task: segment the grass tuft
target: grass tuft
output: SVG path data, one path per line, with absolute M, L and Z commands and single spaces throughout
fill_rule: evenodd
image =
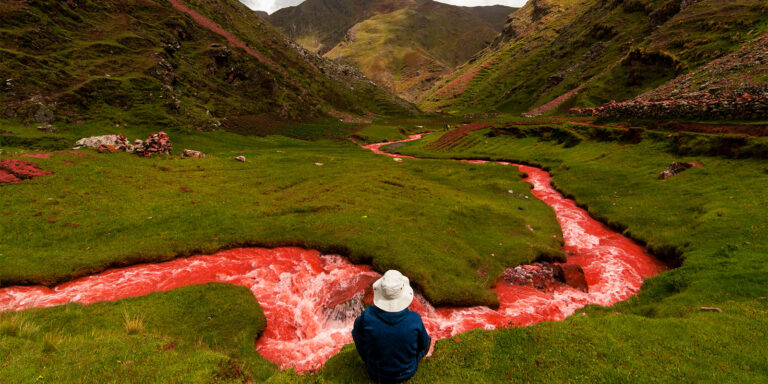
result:
M 144 326 L 143 315 L 139 315 L 131 316 L 125 308 L 122 315 L 125 329 L 128 334 L 137 334 L 143 332 Z
M 59 346 L 65 339 L 62 329 L 58 329 L 46 333 L 43 337 L 43 344 L 42 351 L 45 353 L 52 353 L 57 351 Z
M 13 314 L 0 320 L 0 335 L 12 336 L 16 336 L 24 338 L 31 338 L 39 332 L 40 328 L 39 326 L 22 315 Z

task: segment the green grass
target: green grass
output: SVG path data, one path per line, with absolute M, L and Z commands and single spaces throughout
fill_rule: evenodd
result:
M 78 304 L 0 314 L 0 353 L 4 356 L 1 376 L 4 383 L 58 383 L 67 382 L 90 383 L 152 382 L 173 383 L 242 383 L 244 376 L 235 376 L 227 367 L 234 364 L 241 368 L 247 378 L 259 381 L 266 379 L 278 369 L 273 364 L 260 357 L 252 345 L 266 326 L 266 320 L 258 303 L 248 289 L 225 284 L 210 283 L 134 298 L 85 306 Z M 134 332 L 125 328 L 124 316 L 143 319 L 144 328 Z
M 3 251 L 0 257 L 0 281 L 4 285 L 19 283 L 49 284 L 100 271 L 112 266 L 164 260 L 241 245 L 283 246 L 296 245 L 347 255 L 355 263 L 371 263 L 379 272 L 398 267 L 435 303 L 461 305 L 498 303 L 489 286 L 509 266 L 548 256 L 560 257 L 560 229 L 551 209 L 536 199 L 511 198 L 506 190 L 529 190 L 515 169 L 501 166 L 480 166 L 455 162 L 406 160 L 400 163 L 358 147 L 353 142 L 303 141 L 277 136 L 245 137 L 223 132 L 186 134 L 170 133 L 177 153 L 184 147 L 207 152 L 206 159 L 140 158 L 127 154 L 101 154 L 87 150 L 82 158 L 65 151 L 35 162 L 53 175 L 4 187 L 0 201 Z M 477 276 L 476 269 L 488 266 L 490 282 Z M 398 128 L 381 127 L 370 130 L 380 133 Z M 74 136 L 80 127 L 72 126 L 65 134 Z M 248 159 L 244 164 L 232 159 L 241 154 Z M 8 127 L 18 134 L 24 127 Z M 525 229 L 529 223 L 536 231 Z
M 186 1 L 187 5 L 210 18 L 277 65 L 266 64 L 237 47 L 215 48 L 211 44 L 226 44 L 225 38 L 199 24 L 164 1 L 83 1 L 77 4 L 45 0 L 0 8 L 0 18 L 6 22 L 0 33 L 0 74 L 3 80 L 0 102 L 3 106 L 3 116 L 14 117 L 29 123 L 33 121 L 29 112 L 39 99 L 53 110 L 57 122 L 91 121 L 105 126 L 115 122 L 170 128 L 211 130 L 229 119 L 243 117 L 260 119 L 257 128 L 282 126 L 284 122 L 309 122 L 323 119 L 331 109 L 359 115 L 417 115 L 416 109 L 384 91 L 351 76 L 332 79 L 317 69 L 328 64 L 319 61 L 311 63 L 285 43 L 282 35 L 240 3 L 223 0 Z
M 430 152 L 424 147 L 440 134 L 398 148 L 399 152 L 420 156 L 506 159 L 540 164 L 550 168 L 557 186 L 590 209 L 590 213 L 626 230 L 626 234 L 648 242 L 653 247 L 674 247 L 683 251 L 683 265 L 647 281 L 639 296 L 609 308 L 591 306 L 565 321 L 497 331 L 474 331 L 438 342 L 435 354 L 424 362 L 412 383 L 450 382 L 763 382 L 768 376 L 766 361 L 768 326 L 768 276 L 765 261 L 768 239 L 763 235 L 768 227 L 768 213 L 762 203 L 768 196 L 765 174 L 768 170 L 763 161 L 696 156 L 689 157 L 668 153 L 670 143 L 645 139 L 640 145 L 586 141 L 570 148 L 537 138 L 485 137 L 483 130 L 471 134 L 483 138 L 480 144 L 462 152 Z M 329 382 L 358 382 L 363 368 L 353 348 L 346 348 L 328 362 L 319 377 Z M 657 180 L 658 173 L 672 161 L 701 161 L 705 167 L 692 168 L 666 181 Z M 722 307 L 723 313 L 699 312 L 701 306 Z
M 514 13 L 516 35 L 508 35 L 505 42 L 484 52 L 482 58 L 464 65 L 438 81 L 432 89 L 424 92 L 419 105 L 426 111 L 443 110 L 453 113 L 499 111 L 519 114 L 534 109 L 584 84 L 587 86 L 558 109 L 565 113 L 571 107 L 587 107 L 602 104 L 611 100 L 625 100 L 658 86 L 683 72 L 688 72 L 735 50 L 742 44 L 760 34 L 766 27 L 766 8 L 760 0 L 716 1 L 700 2 L 680 12 L 674 19 L 653 30 L 649 24 L 649 13 L 670 3 L 666 0 L 647 0 L 619 3 L 592 0 L 576 1 L 547 0 L 543 4 L 554 5 L 551 10 L 534 17 L 535 4 L 531 1 Z M 621 62 L 633 48 L 657 55 L 676 57 L 676 62 L 659 61 L 629 64 Z M 452 81 L 476 70 L 482 66 L 489 66 L 470 80 L 468 88 L 460 94 L 445 92 Z
M 127 155 L 100 155 L 90 151 L 84 159 L 59 152 L 50 159 L 33 159 L 54 175 L 2 188 L 0 224 L 4 227 L 2 266 L 4 275 L 66 276 L 77 262 L 96 267 L 113 260 L 136 261 L 130 252 L 159 259 L 241 243 L 277 244 L 289 240 L 312 247 L 342 249 L 356 261 L 371 262 L 379 270 L 394 266 L 413 276 L 434 300 L 457 294 L 463 300 L 488 301 L 486 287 L 473 279 L 478 263 L 491 263 L 492 268 L 534 257 L 532 253 L 515 254 L 533 245 L 556 248 L 550 234 L 559 232 L 550 210 L 536 199 L 509 200 L 503 191 L 527 189 L 513 169 L 490 164 L 476 165 L 442 160 L 392 161 L 347 143 L 324 141 L 305 142 L 283 137 L 243 137 L 223 132 L 178 134 L 174 142 L 209 152 L 208 159 L 140 159 Z M 620 141 L 623 131 L 566 124 L 544 124 L 512 130 L 472 132 L 451 150 L 430 151 L 425 147 L 443 133 L 397 147 L 400 152 L 426 157 L 503 159 L 537 164 L 550 169 L 555 185 L 601 219 L 664 255 L 682 254 L 682 266 L 647 280 L 639 295 L 609 308 L 589 306 L 563 322 L 547 322 L 528 327 L 488 331 L 475 330 L 437 343 L 434 355 L 423 362 L 412 383 L 527 382 L 763 382 L 768 376 L 768 310 L 767 229 L 768 167 L 763 160 L 706 156 L 678 146 L 664 133 L 646 131 L 638 145 Z M 134 382 L 242 382 L 239 367 L 253 380 L 274 383 L 367 383 L 364 367 L 353 346 L 347 346 L 317 373 L 302 375 L 278 370 L 255 354 L 252 340 L 261 328 L 253 297 L 247 290 L 217 283 L 86 307 L 75 305 L 0 315 L 0 347 L 15 382 L 29 382 L 41 375 L 51 382 L 117 382 L 128 369 Z M 364 127 L 358 131 L 370 139 L 396 138 L 419 123 L 405 120 Z M 656 177 L 671 161 L 696 161 L 704 164 L 663 181 Z M 507 249 L 502 263 L 482 254 L 498 250 L 499 238 Z M 541 237 L 530 238 L 520 219 L 541 226 Z M 207 327 L 203 317 L 216 310 L 221 321 Z M 26 127 L 9 125 L 4 130 L 33 135 Z M 702 306 L 722 307 L 723 313 L 700 312 Z M 242 152 L 250 161 L 238 164 L 230 158 Z M 177 345 L 172 351 L 161 351 L 171 340 Z M 524 218 L 517 213 L 520 204 L 527 204 Z M 50 269 L 42 260 L 57 260 Z M 439 281 L 431 273 L 448 275 Z

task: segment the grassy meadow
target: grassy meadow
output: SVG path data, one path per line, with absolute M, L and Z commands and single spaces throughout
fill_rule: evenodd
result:
M 170 133 L 177 153 L 183 146 L 208 152 L 207 159 L 139 158 L 125 154 L 100 154 L 86 149 L 82 158 L 61 150 L 48 159 L 29 159 L 55 174 L 0 188 L 2 252 L 0 270 L 3 286 L 13 281 L 56 282 L 119 264 L 162 260 L 239 245 L 298 245 L 343 253 L 356 262 L 370 263 L 377 269 L 400 268 L 436 303 L 494 303 L 487 289 L 505 265 L 515 265 L 545 254 L 558 255 L 560 230 L 550 209 L 536 199 L 514 199 L 506 190 L 529 190 L 513 167 L 456 163 L 451 158 L 499 159 L 529 163 L 549 168 L 556 186 L 603 220 L 679 266 L 647 281 L 639 295 L 609 308 L 590 306 L 564 321 L 493 331 L 476 330 L 437 342 L 434 355 L 424 361 L 412 383 L 525 382 L 760 382 L 768 379 L 768 272 L 766 267 L 768 216 L 768 164 L 752 155 L 762 141 L 749 142 L 731 157 L 707 155 L 724 137 L 698 134 L 684 143 L 665 132 L 642 131 L 640 143 L 623 140 L 623 131 L 568 124 L 511 127 L 478 130 L 438 151 L 429 146 L 443 134 L 437 131 L 419 141 L 397 146 L 396 152 L 437 159 L 395 161 L 363 150 L 350 141 L 321 139 L 339 137 L 334 128 L 306 130 L 311 142 L 281 136 L 245 137 L 227 133 Z M 264 325 L 258 304 L 246 289 L 223 284 L 210 284 L 90 306 L 76 305 L 0 314 L 0 346 L 3 382 L 200 382 L 338 383 L 367 382 L 363 365 L 352 345 L 348 345 L 317 373 L 301 375 L 279 369 L 259 357 L 252 345 Z M 441 122 L 382 123 L 350 129 L 357 141 L 397 140 L 422 129 L 439 129 Z M 664 181 L 656 177 L 672 160 L 702 163 Z M 27 127 L 8 125 L 15 136 L 36 137 Z M 480 282 L 475 271 L 482 264 L 492 268 L 488 279 Z M 3 147 L 2 157 L 33 151 L 28 149 Z M 82 127 L 72 127 L 59 136 L 68 141 Z M 721 308 L 722 313 L 699 311 L 702 306 Z M 231 159 L 235 155 L 247 156 L 244 164 Z M 536 231 L 521 230 L 528 222 Z M 145 134 L 137 128 L 128 137 Z
M 281 136 L 243 137 L 228 133 L 187 135 L 171 133 L 171 139 L 179 138 L 175 149 L 192 148 L 209 153 L 205 159 L 141 158 L 128 154 L 99 154 L 91 150 L 80 151 L 82 158 L 68 151 L 57 152 L 50 159 L 35 159 L 41 168 L 55 172 L 49 176 L 3 187 L 0 243 L 4 244 L 0 262 L 0 281 L 4 285 L 23 283 L 50 284 L 100 271 L 112 266 L 159 261 L 243 245 L 277 246 L 296 245 L 346 255 L 355 263 L 371 263 L 379 272 L 396 267 L 408 275 L 433 303 L 457 305 L 496 305 L 497 299 L 489 290 L 506 267 L 544 257 L 562 257 L 560 228 L 551 209 L 539 200 L 509 196 L 507 190 L 528 191 L 515 168 L 466 164 L 455 162 L 405 160 L 399 163 L 361 148 L 350 141 L 303 141 Z M 402 138 L 397 126 L 387 135 L 381 126 L 360 130 L 366 138 Z M 475 271 L 482 267 L 488 268 L 488 278 L 480 278 Z M 248 160 L 243 164 L 232 159 L 242 154 Z

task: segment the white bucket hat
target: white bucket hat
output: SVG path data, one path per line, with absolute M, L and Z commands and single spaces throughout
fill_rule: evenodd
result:
M 403 310 L 409 306 L 412 301 L 414 296 L 413 291 L 409 283 L 409 279 L 398 271 L 394 270 L 388 270 L 384 275 L 373 284 L 374 296 L 373 303 L 379 308 L 387 312 L 398 312 Z

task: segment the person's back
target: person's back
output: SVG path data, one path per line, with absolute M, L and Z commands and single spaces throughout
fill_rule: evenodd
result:
M 424 326 L 420 315 L 407 309 L 413 297 L 413 293 L 407 278 L 396 271 L 388 271 L 382 278 L 374 284 L 374 305 L 367 308 L 355 321 L 352 333 L 357 350 L 366 365 L 367 370 L 372 380 L 384 383 L 405 381 L 413 376 L 417 370 L 419 361 L 424 357 L 429 349 L 431 340 Z

